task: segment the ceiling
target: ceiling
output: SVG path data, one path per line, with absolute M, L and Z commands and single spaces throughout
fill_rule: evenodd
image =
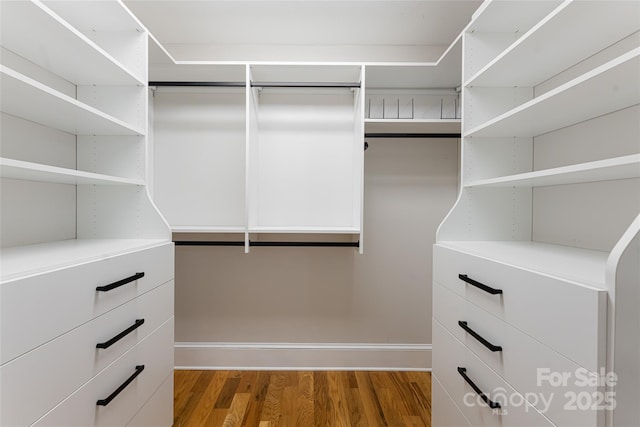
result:
M 197 1 L 147 0 L 124 0 L 124 2 L 168 51 L 173 54 L 175 50 L 186 45 L 263 46 L 358 46 L 365 49 L 372 46 L 443 46 L 442 50 L 453 41 L 470 20 L 473 13 L 480 4 L 480 0 L 413 1 L 395 0 L 298 0 L 294 1 L 252 0 L 201 0 Z

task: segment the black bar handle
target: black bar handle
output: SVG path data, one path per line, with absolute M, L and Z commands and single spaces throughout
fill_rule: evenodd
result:
M 121 392 L 132 382 L 133 382 L 138 375 L 144 370 L 145 366 L 143 365 L 137 365 L 134 373 L 130 377 L 105 399 L 101 399 L 97 401 L 96 405 L 101 406 L 106 406 Z
M 496 289 L 488 286 L 468 277 L 468 275 L 464 274 L 459 274 L 458 277 L 462 280 L 469 284 L 478 288 L 490 294 L 494 295 L 498 294 L 502 294 L 504 292 L 500 289 Z
M 135 323 L 112 338 L 107 341 L 97 344 L 95 348 L 101 349 L 105 349 L 109 347 L 117 342 L 144 324 L 145 320 L 143 319 L 136 319 Z
M 96 291 L 106 292 L 114 289 L 139 279 L 145 276 L 145 272 L 140 272 L 121 280 L 112 283 L 108 285 L 96 287 Z
M 494 402 L 489 399 L 479 388 L 466 374 L 466 368 L 462 367 L 457 367 L 458 372 L 472 388 L 481 398 L 491 409 L 498 409 L 502 407 L 498 402 Z
M 493 352 L 502 351 L 502 346 L 492 344 L 468 326 L 468 323 L 465 321 L 458 321 L 458 325 L 473 337 L 481 343 L 486 347 Z

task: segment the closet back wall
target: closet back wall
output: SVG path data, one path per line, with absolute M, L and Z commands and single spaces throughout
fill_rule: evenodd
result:
M 364 256 L 352 248 L 253 248 L 245 255 L 241 247 L 176 246 L 176 332 L 176 367 L 316 368 L 425 369 L 431 368 L 431 250 L 436 228 L 455 200 L 458 174 L 458 142 L 454 139 L 369 139 L 369 148 L 365 153 Z M 216 235 L 190 235 L 185 240 L 216 239 Z

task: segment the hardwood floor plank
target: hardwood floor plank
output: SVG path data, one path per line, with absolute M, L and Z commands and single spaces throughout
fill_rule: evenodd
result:
M 224 427 L 238 427 L 242 426 L 242 422 L 244 418 L 245 412 L 249 402 L 251 395 L 250 393 L 238 393 L 234 395 L 234 396 L 224 421 L 223 424 Z
M 174 427 L 312 427 L 391 427 L 396 426 L 419 427 L 430 427 L 431 404 L 430 399 L 431 375 L 427 372 L 308 371 L 181 371 L 175 371 L 174 406 Z
M 374 389 L 373 382 L 371 378 L 370 372 L 356 372 L 356 376 L 364 409 L 369 425 L 376 426 L 386 426 L 387 424 L 381 407 Z
M 188 417 L 188 423 L 191 425 L 205 425 L 212 411 L 214 410 L 216 401 L 219 399 L 220 394 L 228 380 L 227 378 L 228 372 L 224 371 L 209 371 L 199 377 L 201 381 L 204 378 L 210 378 L 210 381 L 205 389 L 201 392 L 201 396 L 197 404 L 190 413 Z M 196 386 L 200 387 L 202 385 L 196 382 Z
M 315 400 L 314 399 L 314 373 L 307 371 L 297 372 L 298 383 L 296 392 L 295 411 L 296 425 L 301 426 L 310 426 L 314 425 Z

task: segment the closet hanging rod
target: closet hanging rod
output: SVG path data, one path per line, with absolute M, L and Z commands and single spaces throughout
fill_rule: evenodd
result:
M 318 82 L 309 82 L 305 83 L 297 82 L 251 82 L 251 87 L 268 88 L 359 88 L 361 87 L 360 83 L 352 83 Z
M 210 82 L 202 81 L 149 81 L 149 86 L 153 86 L 176 87 L 242 87 L 246 87 L 246 82 L 218 82 L 208 81 Z
M 461 133 L 365 133 L 364 137 L 367 138 L 461 138 Z
M 359 242 L 323 242 L 295 241 L 249 241 L 249 246 L 260 247 L 355 247 L 355 248 L 359 247 Z M 245 241 L 175 241 L 175 246 L 245 246 Z

